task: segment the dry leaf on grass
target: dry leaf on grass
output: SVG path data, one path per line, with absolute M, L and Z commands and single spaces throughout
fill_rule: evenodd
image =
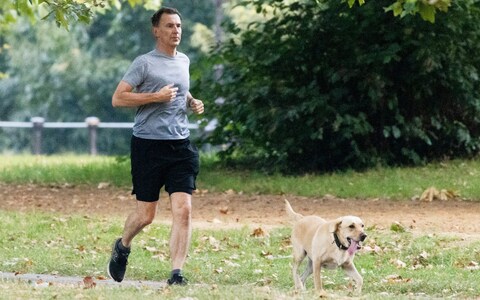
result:
M 478 262 L 472 261 L 465 267 L 465 269 L 470 270 L 480 270 L 480 266 Z
M 390 275 L 386 276 L 386 278 L 382 280 L 382 282 L 387 283 L 393 284 L 394 283 L 407 283 L 412 281 L 412 279 L 410 278 L 403 278 L 402 276 L 395 274 Z
M 199 196 L 201 197 L 206 195 L 207 193 L 208 195 L 209 190 L 207 189 L 196 189 L 198 190 L 194 190 L 194 193 Z
M 395 268 L 401 269 L 406 268 L 406 263 L 398 259 L 394 260 L 391 262 L 397 267 Z
M 43 281 L 42 279 L 37 279 L 39 280 L 36 280 L 34 285 L 36 286 L 34 287 L 47 287 L 49 285 L 48 282 Z
M 95 287 L 96 286 L 96 282 L 94 280 L 91 276 L 87 276 L 83 278 L 84 288 L 86 289 L 90 289 Z
M 226 266 L 233 267 L 240 267 L 241 265 L 235 262 L 233 262 L 229 260 L 223 260 L 223 262 L 224 262 Z
M 444 189 L 438 190 L 434 187 L 429 187 L 424 191 L 420 197 L 420 201 L 431 202 L 434 200 L 439 200 L 444 201 L 457 198 L 459 196 L 457 192 L 449 190 Z
M 227 206 L 225 206 L 219 209 L 220 213 L 224 214 L 228 214 L 229 212 L 229 207 Z
M 252 232 L 251 236 L 258 237 L 262 237 L 266 235 L 266 234 L 263 229 L 259 227 L 259 228 L 254 229 L 253 234 Z
M 374 247 L 367 245 L 363 247 L 363 251 L 367 253 L 379 254 L 380 253 L 384 251 L 377 245 L 372 246 Z

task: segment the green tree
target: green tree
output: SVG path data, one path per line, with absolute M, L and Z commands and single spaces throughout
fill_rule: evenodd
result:
M 81 46 L 90 39 L 84 27 L 78 26 L 72 28 L 70 32 L 57 28 L 52 22 L 42 22 L 33 26 L 28 23 L 18 24 L 6 38 L 8 47 L 8 77 L 0 81 L 0 90 L 2 90 L 3 105 L 9 108 L 0 112 L 0 118 L 4 120 L 28 121 L 35 116 L 40 116 L 49 121 L 73 121 L 82 122 L 86 117 L 94 115 L 98 117 L 103 121 L 125 121 L 131 119 L 132 112 L 126 111 L 117 111 L 113 114 L 110 98 L 117 79 L 130 62 L 117 56 L 107 57 L 96 57 L 90 52 Z M 46 152 L 67 150 L 74 151 L 77 139 L 86 140 L 86 130 L 48 130 L 44 147 Z M 29 145 L 29 133 L 24 130 L 24 134 L 11 136 L 13 144 Z M 87 151 L 87 145 L 85 141 L 83 150 Z M 129 147 L 116 147 L 125 150 Z
M 149 8 L 161 6 L 161 1 L 157 0 L 58 0 L 54 1 L 40 0 L 15 0 L 13 1 L 2 1 L 0 4 L 0 28 L 17 21 L 18 15 L 29 18 L 31 22 L 35 22 L 39 19 L 53 19 L 60 26 L 68 29 L 70 25 L 74 24 L 78 22 L 89 23 L 97 11 L 102 11 L 113 7 L 119 9 L 125 1 L 131 6 L 140 5 Z M 397 0 L 387 5 L 386 11 L 393 11 L 394 15 L 402 17 L 411 14 L 420 14 L 423 19 L 433 22 L 437 11 L 447 11 L 451 0 L 438 0 L 434 1 L 416 0 Z M 351 7 L 356 3 L 363 5 L 365 0 L 337 0 L 346 3 Z M 315 2 L 321 6 L 323 1 L 317 0 L 308 0 L 303 2 Z M 178 1 L 166 1 L 173 4 L 172 6 L 179 6 Z M 205 3 L 208 1 L 189 1 L 192 3 Z M 261 0 L 255 0 L 254 3 L 261 3 Z M 284 1 L 287 3 L 293 2 L 291 1 Z M 281 2 L 281 0 L 276 0 L 276 2 Z
M 249 30 L 241 32 L 234 25 L 228 30 L 240 34 L 226 42 L 213 62 L 222 63 L 223 75 L 219 80 L 211 79 L 212 89 L 226 100 L 217 108 L 219 124 L 214 136 L 214 142 L 230 145 L 223 154 L 228 158 L 241 158 L 252 166 L 289 172 L 320 171 L 336 169 L 373 167 L 377 165 L 416 164 L 447 157 L 467 157 L 476 154 L 480 146 L 479 109 L 480 94 L 478 72 L 480 60 L 475 54 L 480 52 L 480 13 L 478 2 L 468 0 L 454 3 L 447 14 L 442 14 L 434 24 L 409 16 L 400 19 L 381 13 L 390 1 L 369 1 L 361 7 L 347 8 L 336 0 L 328 0 L 319 5 L 308 2 L 295 2 L 289 5 L 279 1 L 256 1 L 260 12 L 266 2 L 278 12 L 266 22 L 252 25 Z
M 58 26 L 67 29 L 72 25 L 78 23 L 89 23 L 92 19 L 96 12 L 101 12 L 113 8 L 120 9 L 123 3 L 127 2 L 131 6 L 141 5 L 148 9 L 152 9 L 161 5 L 161 0 L 56 0 L 52 1 L 42 0 L 16 0 L 12 1 L 2 1 L 0 4 L 0 29 L 8 28 L 9 25 L 16 22 L 19 16 L 26 18 L 32 23 L 42 20 L 48 20 L 55 21 Z
M 102 14 L 97 14 L 89 25 L 81 24 L 73 24 L 67 31 L 50 21 L 39 22 L 34 25 L 28 22 L 18 22 L 11 25 L 10 30 L 1 35 L 0 70 L 4 70 L 4 76 L 0 78 L 0 120 L 29 121 L 31 117 L 40 116 L 48 121 L 81 122 L 88 116 L 97 116 L 104 122 L 132 122 L 135 111 L 131 109 L 114 109 L 111 104 L 111 96 L 118 82 L 135 56 L 150 51 L 154 46 L 154 40 L 151 34 L 150 18 L 153 12 L 142 6 L 125 6 L 121 10 L 111 9 Z M 86 129 L 45 129 L 44 151 L 48 153 L 63 151 L 87 152 Z M 103 153 L 128 153 L 131 130 L 115 130 L 101 129 L 99 133 L 99 150 Z M 182 3 L 178 7 L 183 14 L 185 23 L 203 22 L 208 26 L 212 25 L 214 11 L 205 4 Z M 3 129 L 8 135 L 0 135 L 0 140 L 7 149 L 17 151 L 29 147 L 30 131 L 23 129 Z M 192 59 L 192 69 L 196 68 L 197 49 L 189 45 L 191 29 L 186 27 L 181 47 Z M 204 18 L 197 12 L 190 18 L 188 12 L 197 9 L 208 11 Z M 194 6 L 186 9 L 187 13 L 183 13 L 183 6 Z

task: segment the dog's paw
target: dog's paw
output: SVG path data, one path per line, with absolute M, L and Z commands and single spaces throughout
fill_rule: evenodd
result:
M 362 287 L 357 285 L 353 285 L 353 284 L 348 286 L 348 295 L 351 296 L 361 296 L 362 292 Z
M 361 295 L 362 293 L 362 286 L 357 286 L 355 290 L 355 292 L 357 295 Z
M 328 298 L 329 296 L 327 292 L 323 289 L 319 291 L 317 291 L 317 296 L 320 298 Z

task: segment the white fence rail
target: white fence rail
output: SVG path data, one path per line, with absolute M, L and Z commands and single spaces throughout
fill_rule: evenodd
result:
M 87 128 L 89 133 L 90 155 L 97 155 L 97 129 L 100 128 L 132 128 L 135 123 L 121 122 L 102 122 L 96 117 L 89 117 L 85 119 L 85 122 L 45 122 L 45 119 L 41 117 L 33 117 L 30 122 L 0 121 L 0 128 L 32 128 L 32 153 L 37 155 L 42 153 L 41 145 L 42 143 L 42 133 L 44 128 Z M 198 124 L 189 123 L 189 129 L 197 129 L 199 128 Z

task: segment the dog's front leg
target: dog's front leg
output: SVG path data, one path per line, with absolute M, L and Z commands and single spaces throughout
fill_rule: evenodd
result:
M 345 264 L 344 263 L 343 268 L 348 276 L 355 281 L 356 287 L 356 291 L 359 293 L 361 293 L 363 284 L 363 279 L 362 277 L 357 270 L 352 261 L 351 263 Z
M 328 295 L 324 289 L 323 288 L 322 280 L 321 275 L 321 266 L 322 262 L 320 258 L 316 258 L 313 260 L 313 264 L 314 284 L 315 290 L 318 296 L 324 298 L 328 297 Z

